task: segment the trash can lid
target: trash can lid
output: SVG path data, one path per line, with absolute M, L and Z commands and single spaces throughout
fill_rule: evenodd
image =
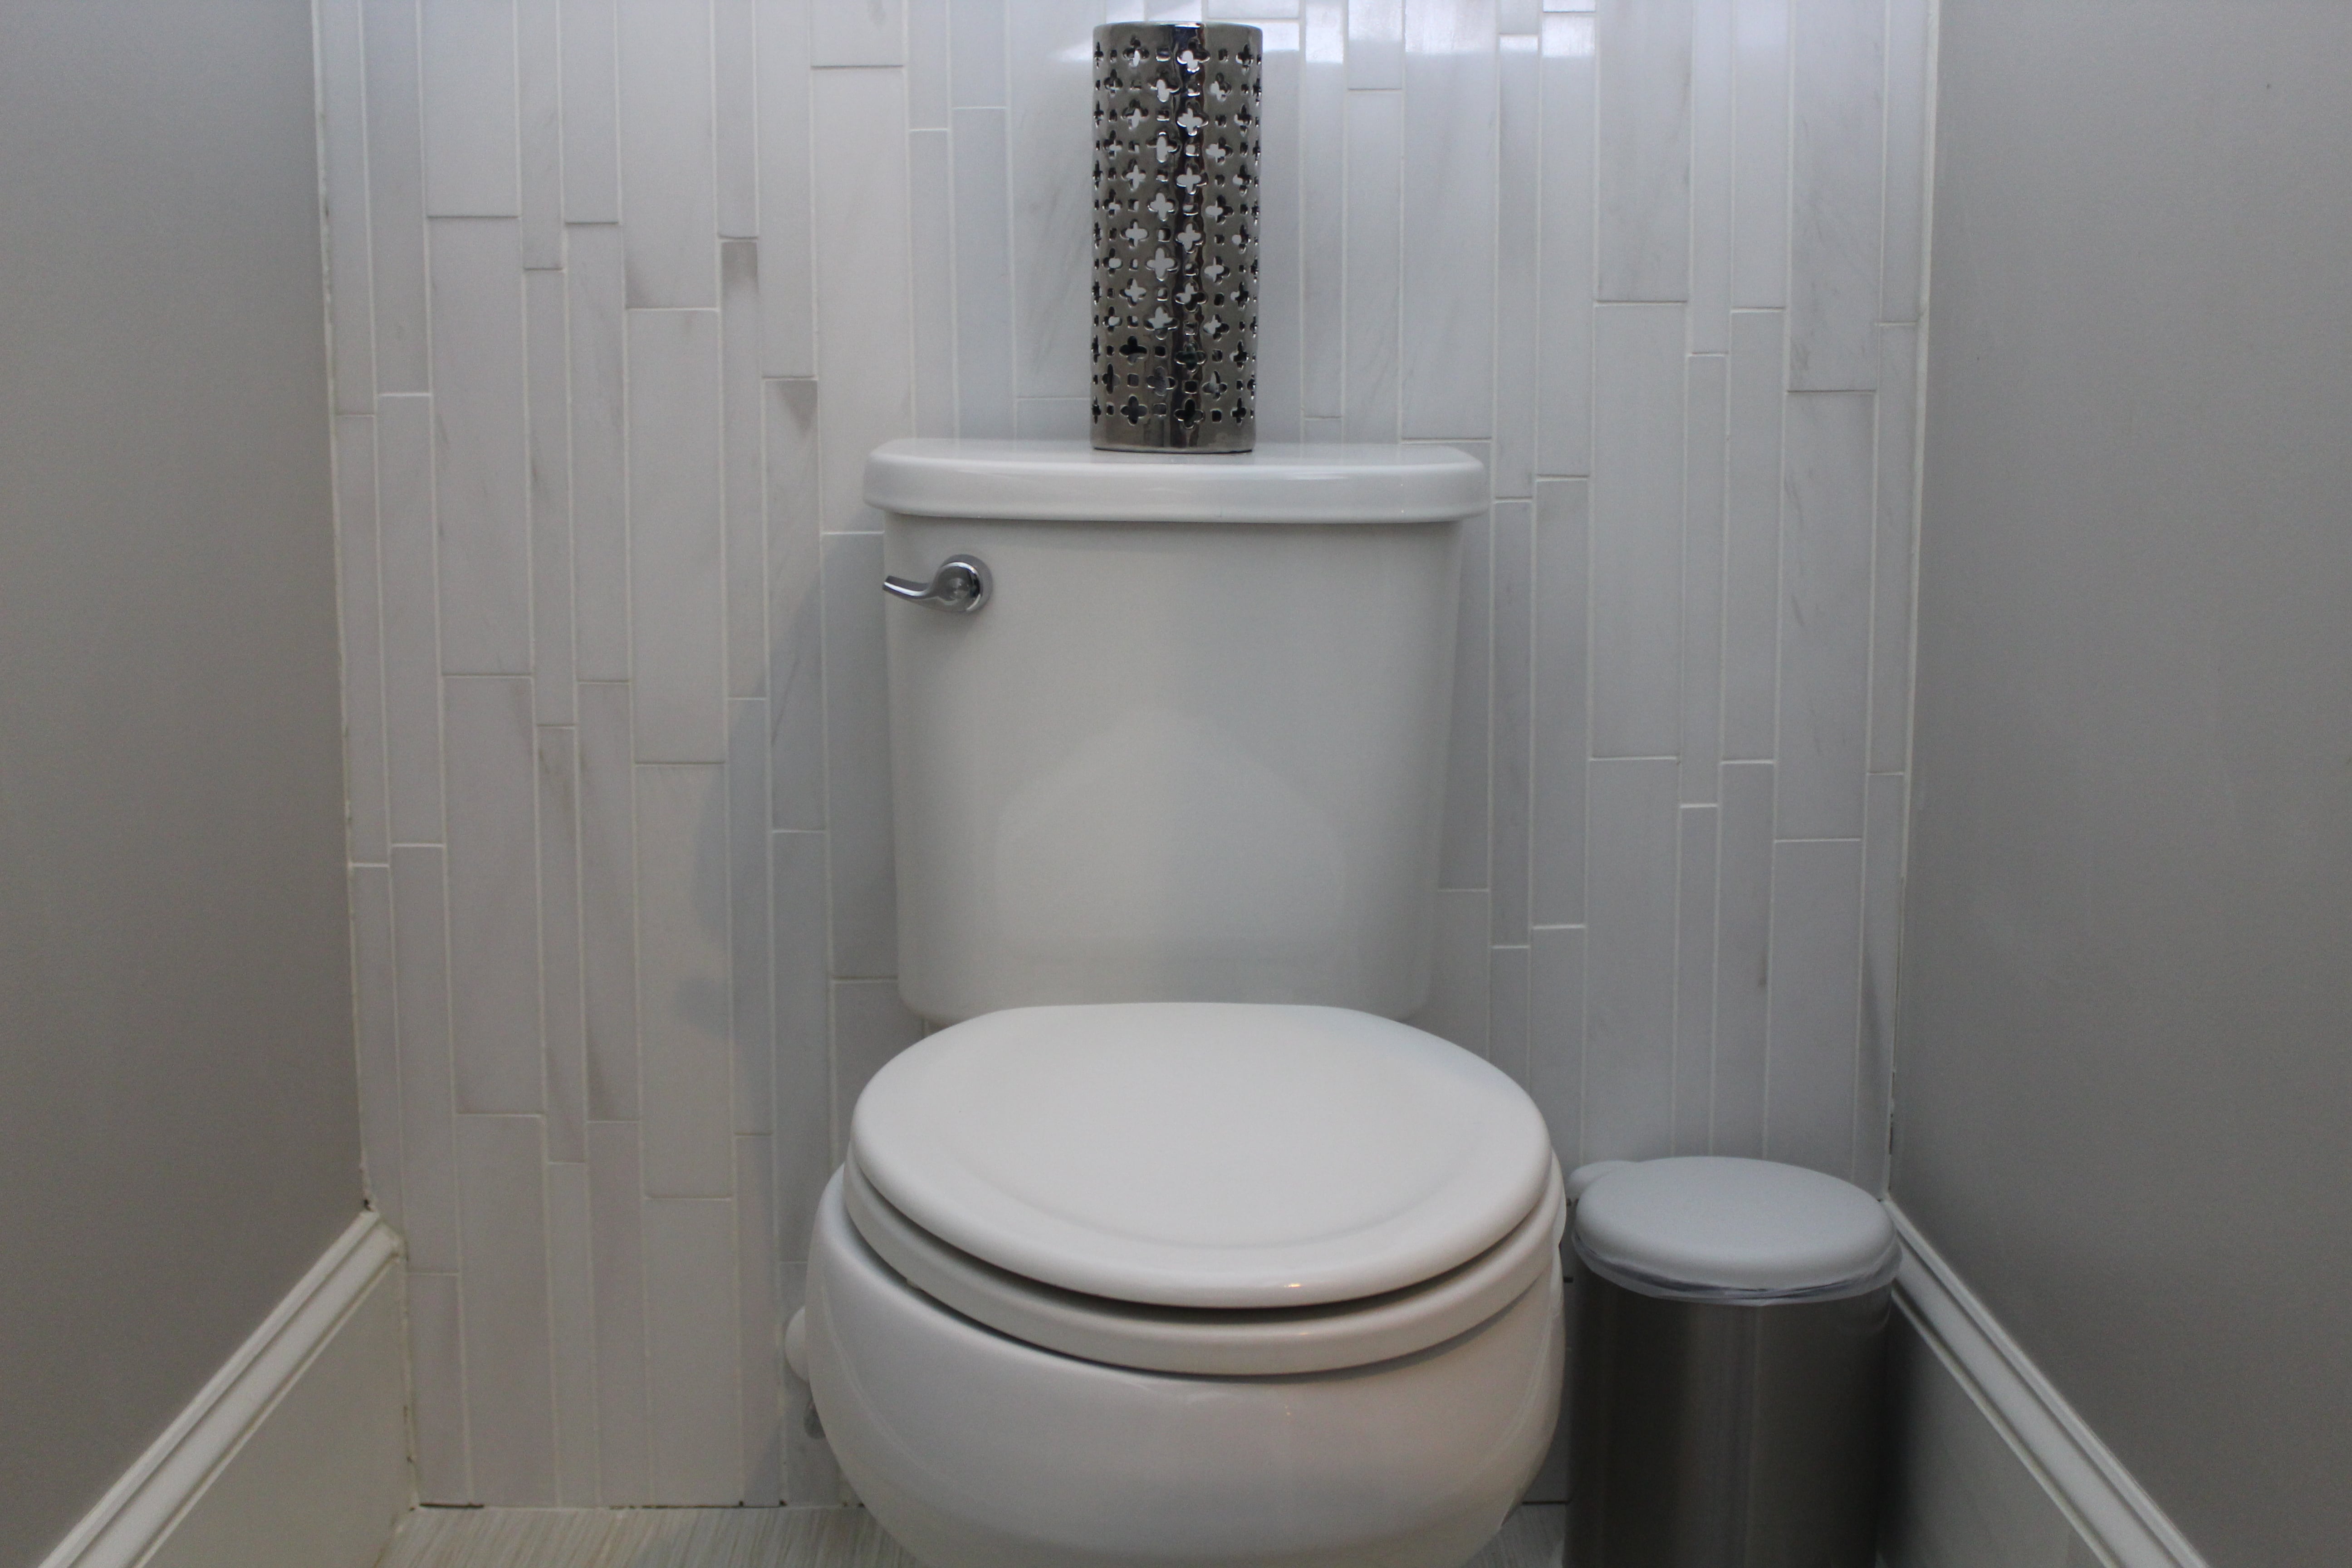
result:
M 1862 1293 L 1891 1280 L 1901 1255 L 1894 1227 L 1883 1206 L 1854 1185 L 1821 1173 L 1767 1161 L 1695 1155 L 1630 1163 L 1592 1180 L 1577 1202 L 1573 1241 L 1579 1256 L 1605 1279 L 1645 1294 L 1709 1300 L 1777 1300 L 1831 1298 Z

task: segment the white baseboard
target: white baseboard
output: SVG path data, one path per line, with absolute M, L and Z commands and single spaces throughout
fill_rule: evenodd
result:
M 2207 1568 L 2203 1559 L 1892 1200 L 1885 1204 L 1905 1247 L 1896 1298 L 1911 1322 L 2028 1465 L 2083 1539 L 2116 1568 Z
M 405 1385 L 398 1238 L 374 1214 L 363 1212 L 330 1247 L 148 1449 L 46 1558 L 41 1568 L 368 1568 L 398 1514 L 414 1501 L 406 1453 Z

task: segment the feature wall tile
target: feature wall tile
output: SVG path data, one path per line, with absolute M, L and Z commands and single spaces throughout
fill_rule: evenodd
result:
M 1692 117 L 1690 176 L 1691 229 L 1689 345 L 1694 353 L 1721 353 L 1727 347 L 1735 225 L 1733 197 L 1738 126 L 1733 86 L 1736 48 L 1734 24 L 1736 0 L 1692 0 L 1691 85 Z
M 812 88 L 808 65 L 811 0 L 760 0 L 756 46 L 759 144 L 757 151 L 758 203 L 765 231 L 761 247 L 763 373 L 773 376 L 808 376 L 815 374 Z
M 616 85 L 616 0 L 561 0 L 560 37 L 561 153 L 564 220 L 572 224 L 617 224 L 620 218 Z
M 1788 304 L 1789 100 L 1790 0 L 1733 0 L 1733 95 L 1735 120 L 1733 163 L 1733 271 L 1731 303 L 1735 309 L 1775 309 Z
M 561 34 L 562 0 L 514 0 L 518 54 L 516 92 L 519 139 L 518 209 L 523 265 L 532 268 L 561 268 L 563 222 Z
M 387 804 L 392 844 L 438 844 L 443 836 L 440 638 L 433 480 L 433 425 L 430 397 L 404 395 L 378 399 L 376 470 L 377 538 L 381 578 Z
M 424 119 L 425 212 L 432 216 L 515 216 L 519 211 L 516 0 L 434 0 L 422 7 L 421 54 Z
M 1918 437 L 1917 427 L 1920 333 L 1916 324 L 1880 327 L 1880 391 L 1876 401 L 1875 506 L 1870 639 L 1870 770 L 1874 773 L 1905 771 L 1908 765 L 1913 659 L 1913 624 Z
M 775 1058 L 772 1118 L 776 1170 L 776 1232 L 782 1258 L 804 1260 L 821 1192 L 832 1170 L 832 1072 L 830 984 L 827 972 L 824 834 L 791 830 L 773 834 Z
M 1780 752 L 1776 833 L 1783 838 L 1859 837 L 1861 831 L 1868 700 L 1868 658 L 1873 514 L 1873 399 L 1862 394 L 1801 395 L 1789 399 L 1786 437 L 1778 721 Z
M 1782 842 L 1774 847 L 1770 923 L 1772 965 L 1766 1087 L 1764 1152 L 1766 1157 L 1850 1177 L 1853 1173 L 1861 951 L 1863 845 L 1856 839 Z
M 316 10 L 323 184 L 326 203 L 339 219 L 327 237 L 328 330 L 336 414 L 372 414 L 375 385 L 367 146 L 365 60 L 361 0 L 324 0 Z
M 578 731 L 571 727 L 544 727 L 537 732 L 537 760 L 541 1021 L 545 1050 L 545 1082 L 548 1152 L 551 1162 L 584 1162 L 587 1110 L 586 1031 L 583 1006 L 579 862 Z
M 759 235 L 756 42 L 759 0 L 713 0 L 715 216 L 718 234 L 730 238 L 750 238 Z
M 593 1506 L 600 1495 L 596 1399 L 597 1368 L 594 1309 L 595 1260 L 593 1253 L 589 1169 L 584 1161 L 584 1135 L 581 1163 L 551 1163 L 547 1169 L 548 1248 L 558 1499 L 564 1507 Z
M 391 860 L 394 1004 L 399 1052 L 400 1123 L 407 1254 L 412 1269 L 452 1275 L 459 1267 L 454 1083 L 450 1054 L 448 976 L 443 851 L 437 847 L 394 847 Z
M 645 1243 L 652 1485 L 654 1495 L 685 1505 L 727 1505 L 743 1500 L 740 1402 L 742 1394 L 738 1336 L 734 1203 L 727 1198 L 656 1198 L 646 1204 Z
M 1531 571 L 1534 592 L 1530 613 L 1530 900 L 1532 922 L 1537 926 L 1580 924 L 1584 911 L 1588 730 L 1589 484 L 1580 479 L 1538 481 Z
M 634 307 L 711 307 L 717 305 L 717 234 L 710 6 L 680 6 L 672 0 L 617 0 L 618 139 L 628 304 Z
M 1860 1039 L 1854 1114 L 1854 1167 L 1851 1179 L 1874 1194 L 1883 1193 L 1887 1180 L 1893 1088 L 1895 994 L 1905 865 L 1906 789 L 1903 773 L 1873 773 L 1868 781 L 1864 842 L 1863 958 Z
M 1489 784 L 1491 846 L 1487 870 L 1492 897 L 1490 940 L 1497 946 L 1527 946 L 1531 908 L 1531 762 L 1532 597 L 1535 591 L 1535 521 L 1531 501 L 1497 501 L 1493 509 L 1491 546 L 1492 652 Z
M 1348 8 L 1343 0 L 1303 0 L 1297 110 L 1301 177 L 1299 181 L 1301 371 L 1302 414 L 1311 432 L 1317 418 L 1337 418 L 1343 410 L 1346 181 L 1332 175 L 1345 167 Z
M 1344 360 L 1345 385 L 1342 412 L 1349 441 L 1392 441 L 1400 436 L 1399 358 L 1402 206 L 1402 171 L 1403 121 L 1401 94 L 1351 91 L 1346 95 L 1346 184 Z
M 481 1495 L 513 1499 L 517 1503 L 551 1505 L 557 1500 L 550 1303 L 548 1282 L 541 1123 L 536 1116 L 459 1116 L 457 1150 L 465 1266 L 461 1280 L 467 1319 L 465 1382 L 476 1490 Z
M 1417 4 L 1408 6 L 1402 104 L 1402 189 L 1412 196 L 1412 221 L 1402 227 L 1401 370 L 1403 436 L 1483 439 L 1493 432 L 1496 246 L 1499 84 L 1494 0 L 1454 0 L 1447 5 Z
M 955 107 L 1003 107 L 1006 100 L 1006 0 L 950 0 L 949 16 L 952 101 Z
M 897 971 L 896 896 L 888 793 L 890 760 L 884 647 L 881 535 L 828 535 L 822 550 L 827 829 L 831 872 L 831 973 L 841 979 L 888 976 Z
M 636 934 L 635 776 L 631 756 L 630 689 L 625 683 L 583 683 L 580 689 L 578 805 L 580 827 L 579 863 L 588 1115 L 593 1121 L 634 1120 L 639 1113 L 638 997 L 635 973 Z
M 516 225 L 511 219 L 446 218 L 431 223 L 431 311 L 434 339 L 434 485 L 440 582 L 442 669 L 452 674 L 522 674 L 530 671 L 530 559 L 522 281 Z
M 1347 27 L 1344 57 L 1348 64 L 1347 86 L 1351 89 L 1396 89 L 1402 85 L 1405 0 L 1349 0 L 1345 9 Z
M 918 129 L 908 135 L 914 292 L 912 316 L 914 435 L 946 437 L 955 434 L 957 399 L 954 243 L 954 180 L 951 135 L 944 127 Z
M 420 1271 L 412 1254 L 405 1281 L 411 1374 L 410 1421 L 415 1449 L 415 1481 L 420 1503 L 463 1506 L 475 1499 L 467 1467 L 467 1436 L 464 1394 L 464 1346 L 462 1305 L 456 1274 Z
M 1013 363 L 1012 258 L 1005 110 L 996 107 L 957 108 L 953 115 L 953 239 L 956 258 L 954 313 L 957 433 L 967 437 L 1001 437 L 1013 434 Z
M 1491 689 L 1493 681 L 1491 595 L 1494 521 L 1491 511 L 1462 521 L 1458 552 L 1459 592 L 1444 821 L 1441 827 L 1440 887 L 1477 888 L 1489 885 Z
M 419 0 L 361 0 L 366 109 L 368 230 L 374 330 L 375 389 L 379 394 L 425 392 L 429 384 L 423 139 L 418 56 Z M 327 81 L 333 91 L 350 91 L 348 78 L 334 74 Z
M 1259 438 L 1454 443 L 1488 466 L 1490 501 L 1465 531 L 1435 976 L 1422 1023 L 1486 1056 L 1530 1089 L 1564 1161 L 1676 1151 L 1770 1153 L 1883 1182 L 1906 759 L 1927 100 L 1927 0 L 323 0 L 318 16 L 363 1142 L 371 1194 L 409 1239 L 419 1483 L 431 1501 L 584 1506 L 844 1500 L 803 1385 L 778 1364 L 815 1209 L 864 1084 L 926 1029 L 898 993 L 880 517 L 862 499 L 866 453 L 903 435 L 1084 438 L 1089 267 L 1089 29 L 1106 18 L 1247 19 L 1265 29 Z
M 350 860 L 355 864 L 384 864 L 390 840 L 390 816 L 387 795 L 382 571 L 379 543 L 375 419 L 363 416 L 338 416 L 333 422 L 333 458 L 341 640 Z
M 1727 435 L 1721 650 L 1721 753 L 1726 759 L 1765 760 L 1775 754 L 1784 409 L 1782 312 L 1735 311 L 1727 362 Z
M 779 1311 L 776 1216 L 772 1198 L 774 1166 L 769 1136 L 737 1137 L 736 1234 L 733 1238 L 737 1280 L 738 1387 L 742 1500 L 752 1507 L 783 1501 L 782 1318 Z
M 568 724 L 575 718 L 573 614 L 573 576 L 568 327 L 565 280 L 560 270 L 531 270 L 525 274 L 526 363 L 534 711 L 540 723 Z
M 1100 0 L 1011 0 L 1006 8 L 1011 210 L 1013 217 L 1015 394 L 1021 396 L 1084 396 L 1087 388 L 1091 269 L 1091 27 L 1105 19 Z
M 813 12 L 814 22 L 812 64 L 821 67 L 898 65 L 906 59 L 908 0 L 821 0 Z
M 628 311 L 628 532 L 635 754 L 641 762 L 719 762 L 726 755 L 727 602 L 723 577 L 725 510 L 719 314 L 712 310 L 648 310 Z
M 389 865 L 353 865 L 349 879 L 353 935 L 355 1050 L 360 1095 L 362 1152 L 368 1200 L 388 1224 L 405 1234 L 401 1117 L 403 1103 L 396 1016 L 392 895 Z
M 717 765 L 646 764 L 637 767 L 637 839 L 638 976 L 643 1080 L 643 1152 L 645 1190 L 652 1197 L 720 1197 L 733 1193 L 733 1055 L 730 1028 L 729 906 L 725 770 Z
M 626 680 L 629 672 L 628 553 L 626 522 L 625 342 L 625 258 L 621 230 L 612 225 L 580 225 L 568 231 L 566 273 L 575 675 L 583 681 Z
M 1589 863 L 1589 964 L 1586 986 L 1581 1144 L 1583 1159 L 1647 1158 L 1673 1152 L 1674 1107 L 1675 969 L 1679 828 L 1674 759 L 1596 759 L 1591 765 Z
M 1689 300 L 1690 182 L 1693 0 L 1601 0 L 1597 9 L 1598 112 L 1599 299 L 1605 301 L 1675 301 Z
M 1876 366 L 1874 334 L 1881 290 L 1885 5 L 1882 0 L 1795 0 L 1791 37 L 1790 386 L 1805 390 L 1846 390 L 1874 387 Z
M 772 380 L 763 384 L 765 420 L 769 666 L 772 821 L 778 828 L 822 828 L 824 822 L 824 752 L 822 673 L 820 502 L 816 474 L 817 384 L 808 380 Z
M 1497 190 L 1502 195 L 1497 209 L 1494 413 L 1494 489 L 1497 497 L 1532 497 L 1538 458 L 1543 340 L 1538 329 L 1542 303 L 1541 200 L 1525 200 L 1523 193 L 1541 193 L 1541 60 L 1538 37 L 1508 35 L 1499 39 Z
M 1542 19 L 1540 52 L 1538 260 L 1541 295 L 1536 325 L 1539 345 L 1538 472 L 1554 476 L 1590 475 L 1592 393 L 1591 345 L 1595 255 L 1594 19 L 1589 16 L 1546 16 Z
M 588 1163 L 590 1222 L 596 1351 L 599 1492 L 604 1506 L 644 1505 L 656 1500 L 650 1471 L 644 1202 L 636 1122 L 591 1122 Z
M 1763 1152 L 1766 1068 L 1772 962 L 1769 943 L 1773 864 L 1772 826 L 1774 768 L 1770 763 L 1726 763 L 1721 771 L 1717 858 L 1713 1113 L 1710 1153 L 1759 1158 Z
M 816 304 L 823 322 L 824 417 L 819 428 L 823 527 L 828 531 L 872 531 L 880 521 L 862 500 L 864 458 L 876 445 L 913 432 L 909 174 L 903 72 L 858 68 L 815 72 L 816 232 L 828 237 L 816 260 Z
M 1302 184 L 1299 100 L 1301 65 L 1300 26 L 1293 20 L 1259 23 L 1262 36 L 1261 246 L 1260 318 L 1257 353 L 1257 429 L 1260 441 L 1296 441 L 1303 438 L 1304 330 L 1301 290 Z
M 1597 311 L 1595 375 L 1610 395 L 1597 401 L 1591 485 L 1591 749 L 1594 756 L 1655 757 L 1675 755 L 1680 730 L 1678 688 L 1684 468 L 1685 310 L 1678 305 L 1605 305 Z
M 1924 300 L 1928 160 L 1927 104 L 1933 89 L 1931 78 L 1934 16 L 1931 0 L 1889 0 L 1885 36 L 1885 195 L 1881 296 L 1878 315 L 1880 321 L 1912 323 L 1920 320 Z
M 538 953 L 537 766 L 531 721 L 530 680 L 506 678 L 453 678 L 445 682 L 448 802 L 447 866 L 453 1049 L 459 1111 L 534 1113 L 543 1110 Z

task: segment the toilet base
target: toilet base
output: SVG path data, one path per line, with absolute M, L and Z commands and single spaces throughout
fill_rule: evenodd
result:
M 815 1395 L 837 1461 L 868 1509 L 906 1548 L 935 1568 L 1457 1568 L 1499 1528 L 1543 1461 L 1558 1415 L 1565 1356 L 1561 1287 L 1555 1271 L 1480 1327 L 1423 1352 L 1364 1368 L 1292 1377 L 1205 1377 L 1126 1370 L 1042 1351 L 965 1320 L 906 1284 L 866 1246 L 847 1219 L 837 1176 L 822 1204 L 811 1252 L 806 1349 Z

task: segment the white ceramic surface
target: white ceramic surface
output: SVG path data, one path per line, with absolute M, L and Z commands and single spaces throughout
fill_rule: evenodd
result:
M 859 1235 L 890 1268 L 917 1289 L 966 1317 L 1032 1345 L 1118 1367 L 1215 1375 L 1310 1373 L 1360 1366 L 1423 1350 L 1484 1323 L 1557 1265 L 1568 1205 L 1556 1165 L 1543 1197 L 1517 1227 L 1484 1253 L 1427 1281 L 1372 1298 L 1304 1308 L 1245 1310 L 1144 1306 L 1048 1287 L 989 1265 L 929 1236 L 896 1209 L 861 1174 L 854 1156 L 844 1166 L 845 1201 Z
M 880 446 L 866 460 L 865 493 L 869 505 L 908 516 L 1024 521 L 1313 523 L 1447 521 L 1468 516 L 1486 503 L 1486 475 L 1477 459 L 1446 446 L 1263 442 L 1251 452 L 1229 454 L 1099 452 L 1082 440 L 905 439 Z
M 1900 1257 L 1895 1228 L 1882 1205 L 1853 1185 L 1815 1171 L 1764 1161 L 1700 1156 L 1637 1162 L 1612 1170 L 1581 1190 L 1573 1230 L 1578 1253 L 1612 1279 L 1648 1291 L 1712 1295 L 1802 1296 L 1885 1283 Z
M 1528 1095 L 1491 1065 L 1431 1035 L 1380 1018 L 1338 1009 L 1213 1003 L 1041 1007 L 989 1014 L 929 1037 L 884 1066 L 858 1100 L 851 1143 L 865 1175 L 916 1224 L 953 1246 L 1032 1279 L 1118 1300 L 1190 1307 L 1281 1308 L 1350 1300 L 1419 1283 L 1484 1251 L 1520 1224 L 1540 1198 L 1551 1163 L 1548 1131 Z
M 1104 524 L 889 516 L 883 540 L 887 572 L 927 580 L 948 555 L 976 553 L 994 576 L 991 603 L 971 616 L 874 600 L 886 626 L 898 898 L 898 973 L 910 1006 L 937 1021 L 1037 1003 L 1204 999 L 1327 1004 L 1402 1017 L 1425 996 L 1457 605 L 1454 522 L 1307 527 L 1152 522 Z
M 850 1226 L 836 1183 L 827 1193 L 812 1246 L 807 1342 L 817 1401 L 844 1474 L 890 1533 L 934 1568 L 1454 1568 L 1493 1534 L 1540 1465 L 1556 1420 L 1565 1352 L 1559 1278 L 1551 1273 L 1489 1322 L 1432 1351 L 1351 1372 L 1229 1379 L 1127 1371 L 1034 1349 L 943 1310 L 884 1268 Z

